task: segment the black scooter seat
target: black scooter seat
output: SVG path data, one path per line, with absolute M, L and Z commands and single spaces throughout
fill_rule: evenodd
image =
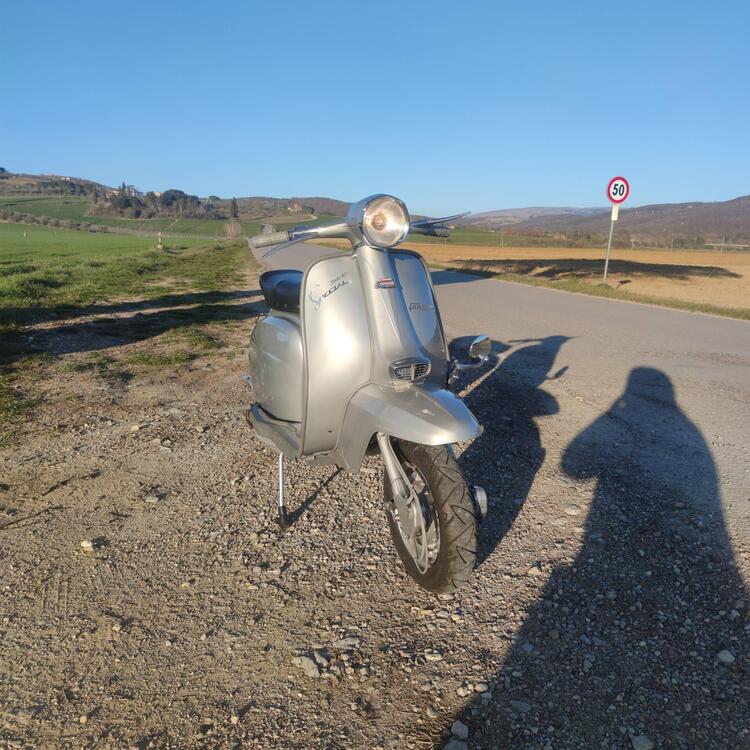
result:
M 263 273 L 259 278 L 260 286 L 267 304 L 270 308 L 281 311 L 293 313 L 300 313 L 300 296 L 303 273 L 297 270 L 287 269 L 278 269 Z

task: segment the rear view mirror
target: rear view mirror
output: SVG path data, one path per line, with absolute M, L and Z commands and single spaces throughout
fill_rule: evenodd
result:
M 480 335 L 473 340 L 468 349 L 469 356 L 472 361 L 469 363 L 464 363 L 460 362 L 455 359 L 451 359 L 448 381 L 449 384 L 458 379 L 460 372 L 471 369 L 479 368 L 489 360 L 492 344 L 491 339 L 486 335 Z
M 480 335 L 474 339 L 469 348 L 469 355 L 471 359 L 483 362 L 487 360 L 491 352 L 491 339 L 486 335 Z

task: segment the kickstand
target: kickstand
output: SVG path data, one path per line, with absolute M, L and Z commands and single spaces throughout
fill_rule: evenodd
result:
M 287 530 L 292 524 L 291 519 L 286 510 L 284 499 L 284 474 L 283 453 L 279 453 L 278 474 L 278 510 L 279 514 L 278 518 L 278 522 L 282 529 Z

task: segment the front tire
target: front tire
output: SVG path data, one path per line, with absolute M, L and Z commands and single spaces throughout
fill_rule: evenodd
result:
M 393 448 L 407 475 L 416 480 L 415 489 L 424 484 L 424 489 L 418 492 L 425 524 L 425 544 L 430 544 L 429 553 L 419 564 L 409 550 L 415 544 L 407 545 L 400 527 L 390 484 L 386 476 L 385 484 L 386 516 L 395 548 L 409 575 L 423 588 L 434 593 L 452 593 L 469 581 L 474 568 L 476 555 L 478 518 L 473 499 L 462 474 L 448 446 L 429 446 L 392 439 Z

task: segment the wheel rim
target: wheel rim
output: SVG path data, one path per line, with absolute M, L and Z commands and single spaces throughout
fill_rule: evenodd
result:
M 436 563 L 440 548 L 440 536 L 439 523 L 435 505 L 428 483 L 419 468 L 409 462 L 401 460 L 404 474 L 410 485 L 410 497 L 407 509 L 410 517 L 402 522 L 397 508 L 393 507 L 390 512 L 403 543 L 419 572 L 423 575 Z

